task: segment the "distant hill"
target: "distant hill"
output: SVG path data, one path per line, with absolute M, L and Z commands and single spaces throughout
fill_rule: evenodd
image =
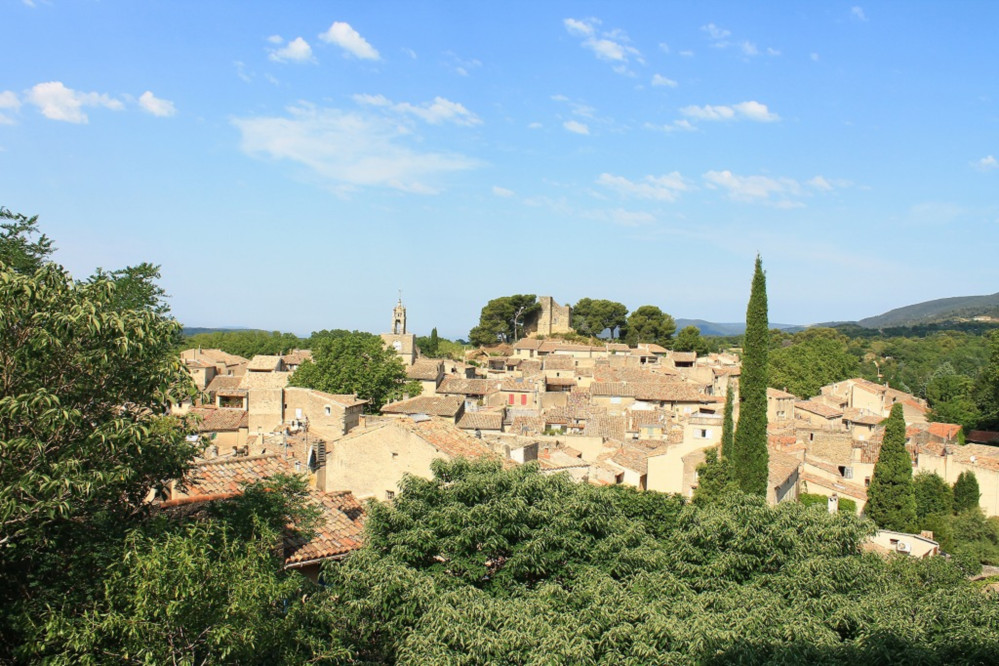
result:
M 743 335 L 745 328 L 745 322 L 733 323 L 718 323 L 697 319 L 686 319 L 676 318 L 677 331 L 691 325 L 696 326 L 700 331 L 701 335 L 706 336 L 734 336 Z M 770 328 L 775 328 L 791 332 L 795 332 L 800 330 L 804 330 L 805 326 L 793 324 L 787 324 L 771 323 Z
M 999 320 L 999 293 L 989 295 L 943 298 L 924 302 L 894 309 L 880 315 L 863 319 L 856 323 L 866 328 L 881 328 L 929 324 L 950 321 L 961 321 L 979 317 L 988 317 Z
M 196 327 L 188 327 L 186 326 L 182 328 L 182 335 L 187 337 L 199 334 L 204 334 L 224 332 L 240 331 L 257 330 L 239 327 L 226 327 L 218 328 Z

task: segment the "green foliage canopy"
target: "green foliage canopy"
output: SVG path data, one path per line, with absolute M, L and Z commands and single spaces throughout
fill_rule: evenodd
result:
M 54 250 L 51 239 L 37 231 L 37 216 L 29 217 L 23 214 L 15 213 L 0 205 L 0 263 L 6 264 L 9 269 L 22 274 L 31 274 L 46 263 Z
M 625 337 L 626 342 L 631 346 L 635 346 L 640 343 L 653 343 L 669 348 L 672 343 L 672 336 L 676 329 L 676 323 L 672 316 L 663 312 L 660 308 L 650 305 L 643 305 L 634 310 L 627 318 L 627 323 Z
M 953 492 L 953 505 L 955 513 L 960 513 L 966 510 L 979 507 L 979 503 L 981 495 L 977 478 L 973 471 L 964 471 L 958 477 L 954 485 Z
M 913 479 L 913 484 L 916 503 L 917 517 L 921 524 L 928 517 L 933 515 L 944 516 L 950 516 L 953 512 L 954 496 L 951 488 L 942 477 L 935 473 L 919 472 Z
M 706 354 L 710 351 L 710 346 L 707 341 L 701 336 L 700 331 L 696 326 L 691 325 L 683 328 L 677 334 L 672 347 L 674 351 L 694 351 L 699 357 Z
M 572 308 L 572 328 L 583 335 L 596 337 L 606 330 L 610 331 L 611 338 L 618 338 L 626 328 L 628 311 L 627 307 L 620 303 L 601 299 L 581 298 Z
M 522 336 L 525 323 L 539 312 L 541 307 L 534 294 L 518 294 L 490 300 L 481 310 L 479 324 L 470 331 L 469 340 L 473 345 L 482 346 L 494 345 L 500 342 L 514 342 Z
M 856 376 L 859 370 L 857 359 L 848 351 L 848 339 L 842 334 L 830 328 L 810 328 L 792 335 L 783 345 L 769 351 L 768 358 L 769 385 L 792 393 L 801 398 L 818 395 L 822 386 Z
M 304 362 L 290 378 L 289 385 L 314 389 L 335 394 L 356 394 L 360 398 L 370 401 L 366 408 L 370 413 L 377 413 L 386 402 L 400 399 L 406 395 L 413 396 L 421 394 L 422 386 L 417 382 L 408 380 L 402 362 L 392 350 L 386 348 L 380 336 L 356 331 L 346 336 L 322 339 L 313 347 L 313 360 Z

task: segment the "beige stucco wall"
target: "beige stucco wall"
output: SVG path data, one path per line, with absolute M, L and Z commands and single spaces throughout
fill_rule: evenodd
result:
M 647 485 L 648 489 L 669 493 L 680 493 L 687 497 L 692 495 L 691 483 L 684 484 L 685 471 L 683 458 L 693 452 L 706 449 L 712 446 L 703 440 L 689 440 L 685 439 L 683 443 L 671 446 L 664 454 L 648 457 L 648 472 Z
M 388 493 L 399 493 L 398 483 L 406 473 L 425 478 L 431 478 L 430 464 L 433 459 L 447 457 L 409 431 L 400 428 L 382 427 L 328 445 L 324 484 L 324 491 L 349 490 L 359 499 L 372 498 L 384 500 L 389 497 Z
M 329 440 L 340 437 L 358 425 L 358 421 L 362 406 L 345 408 L 323 392 L 297 387 L 287 387 L 284 393 L 284 419 L 286 423 L 304 417 L 308 419 L 310 433 Z M 325 414 L 328 406 L 330 414 Z
M 987 516 L 999 516 L 999 471 L 991 470 L 978 465 L 973 465 L 956 461 L 952 456 L 943 456 L 929 455 L 920 453 L 917 457 L 916 472 L 923 471 L 938 473 L 948 484 L 953 485 L 961 473 L 967 471 L 973 472 L 978 482 L 981 495 L 979 505 Z

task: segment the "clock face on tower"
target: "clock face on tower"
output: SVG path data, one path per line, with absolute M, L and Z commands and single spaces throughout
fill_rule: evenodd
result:
M 401 351 L 402 346 L 401 342 L 397 340 L 392 343 L 393 348 L 397 351 Z

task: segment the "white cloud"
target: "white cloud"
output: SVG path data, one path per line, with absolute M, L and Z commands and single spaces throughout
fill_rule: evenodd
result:
M 166 117 L 173 116 L 176 112 L 173 102 L 163 99 L 158 98 L 150 91 L 145 91 L 139 98 L 139 103 L 142 108 L 153 115 L 159 117 Z
M 570 120 L 563 123 L 563 127 L 567 130 L 571 132 L 583 135 L 589 135 L 589 127 L 585 124 L 574 120 Z
M 759 54 L 759 51 L 756 45 L 748 41 L 743 41 L 740 47 L 745 56 L 755 56 Z
M 640 63 L 644 63 L 640 52 L 632 46 L 626 34 L 622 30 L 603 31 L 598 35 L 597 28 L 601 23 L 598 19 L 592 18 L 582 20 L 567 18 L 563 22 L 566 29 L 571 35 L 583 38 L 582 46 L 592 51 L 598 59 L 616 64 L 613 71 L 629 76 L 634 75 L 625 65 L 633 59 Z
M 609 188 L 622 196 L 671 202 L 675 202 L 681 192 L 687 191 L 691 188 L 679 172 L 675 171 L 661 176 L 648 175 L 638 181 L 633 181 L 621 176 L 617 176 L 607 173 L 602 173 L 595 182 L 600 185 Z
M 864 11 L 861 7 L 857 6 L 852 6 L 850 12 L 851 16 L 855 19 L 864 22 L 868 20 Z
M 461 104 L 437 96 L 432 102 L 416 105 L 406 102 L 394 103 L 382 95 L 357 94 L 353 96 L 354 101 L 362 105 L 388 108 L 398 113 L 411 115 L 421 119 L 431 124 L 453 123 L 457 125 L 470 126 L 481 124 L 481 119 Z
M 455 72 L 461 76 L 469 76 L 470 72 L 475 69 L 482 66 L 482 62 L 477 59 L 464 59 L 451 52 L 444 53 L 450 60 L 450 66 Z
M 832 184 L 826 179 L 820 175 L 818 175 L 807 181 L 809 185 L 818 190 L 826 192 L 831 191 L 833 188 Z
M 694 51 L 690 50 L 684 50 L 679 52 L 679 56 L 680 55 L 685 58 L 694 57 Z
M 498 186 L 492 186 L 492 193 L 496 196 L 505 198 L 509 198 L 514 196 L 515 194 L 512 190 Z
M 302 63 L 315 62 L 311 46 L 301 37 L 297 37 L 286 45 L 280 48 L 271 50 L 269 54 L 269 59 L 276 62 L 287 62 Z
M 701 30 L 706 33 L 711 40 L 718 42 L 717 46 L 728 45 L 726 44 L 721 44 L 732 34 L 729 30 L 720 28 L 713 23 L 710 23 L 701 27 Z
M 379 60 L 380 56 L 377 50 L 370 45 L 363 37 L 346 22 L 334 22 L 327 31 L 319 35 L 321 40 L 339 46 L 348 53 L 360 59 Z
M 681 114 L 700 120 L 730 120 L 735 118 L 735 112 L 733 108 L 728 106 L 718 106 L 706 105 L 702 107 L 691 105 L 680 109 Z
M 652 130 L 665 132 L 667 133 L 679 131 L 697 131 L 696 127 L 686 119 L 678 119 L 671 123 L 660 125 L 649 123 L 644 123 L 644 128 Z
M 2 91 L 0 94 L 0 110 L 8 109 L 16 112 L 20 109 L 21 103 L 17 95 L 12 91 Z M 0 113 L 0 124 L 14 124 L 14 120 L 3 113 Z
M 535 129 L 540 129 L 543 127 L 542 123 L 538 122 L 532 122 L 528 125 L 528 129 L 537 130 Z
M 649 225 L 656 222 L 656 217 L 651 213 L 644 211 L 629 211 L 620 209 L 605 211 L 611 222 L 616 225 L 626 227 L 636 227 Z
M 803 206 L 800 202 L 793 201 L 789 197 L 800 196 L 801 188 L 797 181 L 789 178 L 773 178 L 766 176 L 741 176 L 734 174 L 729 170 L 717 171 L 711 170 L 702 175 L 710 189 L 723 188 L 733 200 L 748 202 L 767 203 L 782 208 L 791 208 Z
M 272 44 L 279 45 L 283 43 L 284 39 L 279 35 L 272 35 L 267 38 L 268 42 Z
M 767 47 L 767 54 L 774 57 L 782 55 L 780 51 L 771 47 Z
M 668 44 L 664 42 L 660 42 L 658 45 L 659 49 L 664 53 L 670 53 L 670 48 Z
M 975 168 L 981 171 L 987 171 L 999 168 L 999 161 L 991 154 L 972 163 Z
M 318 109 L 308 104 L 289 108 L 287 116 L 238 118 L 232 121 L 242 134 L 241 148 L 247 155 L 294 162 L 307 168 L 337 191 L 344 192 L 360 186 L 385 187 L 413 193 L 430 194 L 438 191 L 429 181 L 448 173 L 467 170 L 479 166 L 479 161 L 459 154 L 416 150 L 403 144 L 411 135 L 410 131 L 391 119 L 368 114 L 343 112 L 337 109 Z
M 769 111 L 766 105 L 755 101 L 746 101 L 732 106 L 739 113 L 749 119 L 759 122 L 771 122 L 779 120 L 779 116 Z
M 690 118 L 708 121 L 726 121 L 740 119 L 746 119 L 758 122 L 772 122 L 780 119 L 778 115 L 769 111 L 767 105 L 754 101 L 747 101 L 729 106 L 721 105 L 687 106 L 680 109 L 680 113 Z
M 44 116 L 50 119 L 82 124 L 88 122 L 88 116 L 83 112 L 83 107 L 102 107 L 114 110 L 122 110 L 124 106 L 121 101 L 111 97 L 106 94 L 93 92 L 85 93 L 68 88 L 61 82 L 55 81 L 37 84 L 29 90 L 26 96 L 27 101 L 37 107 Z
M 651 85 L 656 86 L 664 86 L 668 87 L 673 88 L 677 87 L 678 83 L 674 80 L 670 79 L 659 74 L 655 74 L 652 78 Z

